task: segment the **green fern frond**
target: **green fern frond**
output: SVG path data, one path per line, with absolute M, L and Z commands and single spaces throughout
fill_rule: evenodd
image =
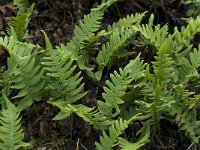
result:
M 64 106 L 63 105 L 62 103 L 58 102 L 53 102 L 51 104 L 57 107 L 62 111 L 54 117 L 53 120 L 60 120 L 65 118 L 69 116 L 74 113 L 80 117 L 85 121 L 92 125 L 97 129 L 101 129 L 102 130 L 106 128 L 113 123 L 113 121 L 100 114 L 100 112 L 94 108 L 90 108 L 84 105 L 78 104 L 79 105 L 74 105 L 68 104 Z
M 175 119 L 175 120 L 178 125 L 180 130 L 184 130 L 189 137 L 196 143 L 198 142 L 197 134 L 198 136 L 200 133 L 200 123 L 199 119 L 197 122 L 197 113 L 194 106 L 196 102 L 197 104 L 197 100 L 194 100 L 192 103 L 190 99 L 195 99 L 199 97 L 194 97 L 192 98 L 192 94 L 193 96 L 194 92 L 190 92 L 187 90 L 184 89 L 186 88 L 182 85 L 176 85 L 178 86 L 174 86 L 175 91 L 174 94 L 174 98 L 176 99 L 176 103 L 173 104 L 170 109 L 169 114 L 176 118 Z
M 137 14 L 128 15 L 125 17 L 121 19 L 117 22 L 113 23 L 113 24 L 108 26 L 108 32 L 114 31 L 114 30 L 118 29 L 120 32 L 122 28 L 126 28 L 128 27 L 130 28 L 133 24 L 136 25 L 140 25 L 141 22 L 146 13 L 146 12 L 142 13 L 135 13 Z
M 36 62 L 35 53 L 32 53 L 32 51 L 35 46 L 31 44 L 23 43 L 14 41 L 12 38 L 9 41 L 6 37 L 4 40 L 4 44 L 2 44 L 8 51 L 10 55 L 10 56 L 7 61 L 8 67 L 8 69 L 4 72 L 3 73 L 4 79 L 3 77 L 4 87 L 5 88 L 17 89 L 19 91 L 16 96 L 12 97 L 12 99 L 20 99 L 19 103 L 17 107 L 21 110 L 22 110 L 30 106 L 33 102 L 33 101 L 37 101 L 41 99 L 42 93 L 41 89 L 44 87 L 45 82 L 43 80 L 42 82 L 43 71 L 40 65 L 36 64 Z M 0 39 L 0 46 L 2 41 Z
M 121 150 L 137 150 L 149 142 L 149 135 L 148 134 L 146 135 L 137 142 L 135 143 L 131 143 L 126 140 L 125 139 L 120 137 L 118 138 L 119 144 L 119 145 L 121 148 Z
M 192 50 L 194 51 L 189 54 L 190 56 L 190 61 L 193 67 L 195 67 L 197 69 L 200 65 L 200 45 L 198 45 L 198 49 L 194 48 L 196 49 Z
M 13 0 L 13 4 L 16 5 L 16 6 L 18 10 L 18 12 L 26 12 L 26 8 L 28 1 L 29 0 Z
M 91 13 L 87 15 L 85 15 L 83 20 L 80 21 L 78 26 L 75 27 L 74 31 L 74 35 L 72 39 L 66 46 L 66 50 L 71 52 L 74 60 L 77 60 L 80 52 L 79 53 L 80 48 L 83 48 L 84 46 L 84 41 L 85 41 L 89 38 L 87 37 L 95 36 L 95 31 L 96 33 L 99 29 L 101 22 L 102 19 L 104 14 L 105 9 L 102 8 L 108 8 L 111 4 L 115 2 L 117 0 L 109 0 L 105 3 L 104 3 L 96 8 L 97 9 L 92 9 Z
M 141 117 L 139 116 L 142 114 L 137 114 L 134 116 L 129 120 L 128 121 L 124 120 L 121 118 L 118 120 L 117 120 L 113 123 L 112 124 L 109 128 L 108 130 L 109 134 L 106 134 L 106 133 L 104 130 L 102 136 L 100 136 L 100 143 L 96 142 L 95 143 L 97 150 L 113 150 L 111 149 L 119 144 L 118 141 L 119 136 L 121 135 L 131 122 L 136 120 Z
M 176 43 L 176 45 L 175 47 L 177 48 L 174 50 L 178 52 L 182 50 L 184 46 L 189 47 L 191 45 L 191 41 L 194 39 L 194 35 L 198 33 L 200 30 L 200 18 L 199 16 L 195 19 L 190 19 L 188 24 L 186 28 L 184 27 L 182 27 L 180 33 L 177 28 L 174 29 L 174 33 L 173 36 Z
M 192 64 L 184 57 L 182 58 L 180 58 L 178 64 L 179 66 L 177 67 L 178 73 L 178 75 L 180 79 L 180 81 L 187 83 L 190 79 L 194 77 L 198 77 L 199 75 L 197 71 L 193 65 L 192 67 Z
M 22 141 L 24 137 L 24 134 L 22 133 L 21 124 L 21 120 L 20 113 L 17 108 L 13 105 L 7 97 L 3 94 L 3 96 L 5 100 L 7 105 L 7 109 L 6 109 L 1 112 L 2 114 L 2 116 L 0 118 L 0 140 L 1 138 L 0 145 L 0 149 L 3 150 L 18 150 L 29 146 L 29 144 Z
M 157 50 L 161 48 L 161 47 L 165 41 L 168 34 L 168 26 L 166 25 L 162 27 L 159 26 L 161 25 L 158 25 L 154 27 L 151 26 L 146 24 L 147 25 L 135 26 L 131 27 L 137 32 L 139 32 L 145 41 L 151 45 L 155 46 Z
M 125 121 L 127 120 L 122 120 L 120 117 L 120 120 L 116 120 L 114 124 L 112 124 L 109 128 L 109 136 L 107 135 L 105 131 L 103 131 L 103 134 L 100 138 L 100 143 L 96 142 L 95 143 L 97 150 L 113 150 L 111 149 L 117 145 L 118 136 L 122 134 L 124 130 L 128 127 L 129 122 Z
M 25 38 L 28 31 L 27 32 L 28 25 L 30 21 L 30 16 L 33 10 L 34 6 L 34 5 L 33 3 L 27 12 L 19 12 L 16 17 L 13 17 L 11 22 L 9 23 L 9 27 L 7 31 L 9 35 L 14 36 L 16 37 L 18 41 L 22 41 Z
M 172 43 L 171 38 L 167 38 L 169 39 L 165 40 L 160 48 L 157 53 L 157 56 L 153 57 L 157 60 L 152 62 L 154 71 L 154 73 L 158 79 L 162 82 L 169 83 L 172 78 L 174 75 L 174 68 L 172 66 L 174 62 L 172 58 L 170 57 L 170 53 L 172 46 L 171 48 Z
M 57 49 L 53 49 L 49 40 L 45 33 L 46 48 L 46 52 L 41 64 L 43 65 L 46 72 L 46 78 L 48 82 L 47 85 L 46 89 L 50 91 L 50 101 L 56 102 L 57 101 L 61 102 L 62 100 L 63 105 L 70 104 L 75 102 L 81 98 L 86 94 L 86 92 L 82 92 L 84 84 L 81 84 L 82 78 L 81 76 L 80 78 L 80 71 L 79 73 L 75 73 L 76 66 L 73 63 L 73 61 L 71 53 L 70 53 L 64 49 L 62 49 L 66 47 L 57 47 Z
M 101 101 L 98 101 L 98 105 L 99 109 L 104 115 L 112 118 L 117 116 L 120 112 L 119 105 L 124 103 L 124 100 L 121 98 L 125 95 L 127 88 L 128 90 L 129 85 L 132 81 L 136 80 L 144 76 L 145 69 L 145 64 L 143 64 L 143 61 L 140 61 L 139 55 L 127 65 L 123 70 L 121 69 L 118 71 L 121 73 L 117 73 L 115 70 L 114 74 L 111 74 L 110 77 L 112 81 L 111 83 L 108 79 L 106 82 L 107 87 L 104 87 L 104 89 L 105 93 L 102 94 L 103 98 L 104 98 L 105 102 Z M 113 113 L 113 108 L 115 111 L 115 113 Z

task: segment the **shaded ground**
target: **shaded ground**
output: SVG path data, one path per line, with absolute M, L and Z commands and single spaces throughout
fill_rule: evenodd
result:
M 50 150 L 54 149 L 59 150 L 91 150 L 95 149 L 95 141 L 98 141 L 99 132 L 95 130 L 86 123 L 76 116 L 65 121 L 52 121 L 52 119 L 58 111 L 57 108 L 47 104 L 44 99 L 44 102 L 39 102 L 29 109 L 25 110 L 23 113 L 25 140 L 33 142 L 34 147 L 31 149 L 45 150 L 49 149 Z M 74 25 L 84 16 L 82 15 L 89 13 L 91 8 L 95 7 L 99 2 L 92 0 L 29 0 L 30 3 L 35 2 L 35 9 L 31 18 L 29 29 L 29 33 L 27 40 L 28 42 L 37 43 L 42 46 L 44 46 L 44 39 L 41 30 L 45 31 L 49 37 L 53 45 L 58 45 L 61 43 L 65 43 L 70 40 L 73 34 Z M 179 27 L 185 23 L 181 18 L 184 18 L 186 13 L 186 7 L 181 0 L 162 1 L 158 0 L 151 1 L 129 0 L 125 0 L 113 5 L 106 14 L 103 23 L 103 27 L 111 23 L 128 14 L 139 12 L 149 11 L 144 21 L 147 20 L 151 13 L 155 14 L 156 18 L 154 23 L 156 24 L 160 23 L 161 25 L 168 23 L 171 31 L 175 25 Z M 190 140 L 187 139 L 183 133 L 179 132 L 177 126 L 174 125 L 167 121 L 161 121 L 160 125 L 160 129 L 154 129 L 152 135 L 152 143 L 144 147 L 143 149 L 162 150 L 160 149 L 171 150 L 185 150 L 190 144 Z M 5 36 L 6 34 L 7 23 L 10 21 L 10 17 L 16 14 L 16 11 L 13 6 L 9 1 L 0 1 L 0 36 Z M 90 91 L 81 102 L 88 106 L 94 106 L 102 91 L 101 85 L 98 87 L 88 79 L 85 79 L 86 89 Z M 142 125 L 138 122 L 128 128 L 125 134 L 131 142 L 136 138 L 136 132 Z M 151 52 L 146 52 L 144 57 L 146 60 L 151 59 Z M 105 78 L 109 75 L 109 70 L 105 74 Z M 2 60 L 5 55 L 0 59 Z

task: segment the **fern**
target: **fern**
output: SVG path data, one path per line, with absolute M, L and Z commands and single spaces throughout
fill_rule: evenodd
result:
M 144 76 L 144 71 L 145 64 L 143 64 L 143 61 L 140 61 L 139 56 L 138 56 L 127 65 L 123 70 L 121 69 L 119 70 L 120 74 L 118 74 L 115 70 L 114 74 L 112 74 L 110 75 L 112 82 L 108 81 L 106 81 L 106 83 L 107 87 L 104 87 L 105 94 L 104 92 L 102 95 L 102 96 L 105 100 L 105 102 L 101 101 L 98 101 L 98 106 L 100 111 L 105 115 L 112 118 L 117 116 L 120 112 L 120 109 L 118 105 L 125 103 L 123 102 L 125 101 L 121 98 L 125 95 L 127 88 L 128 90 L 129 85 L 132 81 L 136 80 Z M 115 113 L 112 112 L 114 111 Z
M 6 101 L 7 109 L 6 109 L 1 112 L 2 114 L 2 116 L 0 118 L 0 138 L 1 140 L 0 145 L 0 149 L 3 150 L 17 150 L 22 148 L 23 146 L 24 148 L 29 146 L 29 144 L 22 141 L 24 137 L 24 134 L 22 133 L 21 126 L 21 120 L 20 113 L 16 107 L 11 103 L 7 97 L 3 94 L 4 100 Z
M 42 91 L 41 90 L 44 86 L 45 82 L 43 80 L 42 82 L 43 71 L 41 67 L 36 63 L 35 53 L 31 53 L 34 47 L 32 44 L 22 43 L 14 41 L 13 38 L 9 39 L 6 36 L 5 39 L 0 38 L 0 45 L 4 46 L 8 51 L 10 55 L 10 56 L 7 61 L 8 67 L 8 69 L 4 72 L 3 73 L 3 79 L 2 79 L 4 86 L 4 88 L 16 89 L 19 91 L 16 96 L 12 97 L 12 99 L 19 99 L 20 97 L 20 100 L 17 107 L 21 110 L 22 110 L 30 106 L 33 102 L 33 101 L 37 101 L 41 99 L 42 95 Z
M 131 37 L 132 33 L 127 30 L 126 30 L 123 35 L 123 32 L 120 34 L 118 30 L 117 30 L 111 35 L 110 40 L 109 42 L 102 46 L 102 51 L 99 52 L 97 58 L 96 56 L 96 61 L 98 65 L 98 71 L 100 75 L 99 74 L 99 78 L 97 75 L 97 80 L 100 80 L 102 72 L 105 66 L 107 66 L 113 55 L 113 53 L 114 53 L 118 50 L 123 46 L 124 46 L 127 40 Z
M 28 0 L 13 0 L 13 4 L 16 5 L 17 9 L 18 7 L 18 12 L 26 12 L 26 8 Z
M 157 51 L 159 49 L 160 49 L 164 42 L 165 42 L 167 34 L 168 34 L 168 26 L 166 25 L 162 27 L 159 26 L 161 25 L 158 25 L 154 27 L 151 26 L 146 24 L 147 25 L 135 26 L 132 27 L 134 31 L 139 32 L 144 40 L 145 41 L 151 45 L 155 46 Z
M 197 102 L 197 100 L 194 100 L 194 99 L 198 99 L 198 97 L 193 98 L 193 103 L 190 102 L 190 97 L 194 94 L 191 92 L 187 92 L 189 91 L 185 90 L 183 85 L 178 85 L 175 87 L 175 94 L 177 102 L 172 106 L 170 114 L 173 116 L 175 116 L 175 121 L 177 121 L 180 129 L 186 131 L 186 133 L 196 144 L 198 141 L 198 137 L 196 136 L 200 134 L 200 121 L 197 121 L 196 118 L 196 111 L 194 107 L 194 106 Z
M 111 5 L 112 3 L 116 1 L 117 0 L 109 0 L 105 3 L 104 3 L 96 8 L 97 9 L 92 9 L 91 13 L 85 16 L 83 20 L 79 22 L 79 26 L 76 26 L 74 30 L 74 36 L 70 42 L 66 45 L 66 50 L 71 52 L 74 60 L 77 60 L 79 56 L 79 50 L 84 47 L 84 41 L 86 41 L 88 37 L 93 37 L 95 36 L 95 32 L 99 30 L 100 24 L 104 14 L 105 9 Z M 84 70 L 84 68 L 79 68 L 82 69 Z
M 143 146 L 144 145 L 149 142 L 149 135 L 148 134 L 146 135 L 141 139 L 137 142 L 135 143 L 131 143 L 124 139 L 120 137 L 118 140 L 119 142 L 119 144 L 122 149 L 120 150 L 136 150 Z
M 189 47 L 191 45 L 191 41 L 194 39 L 194 35 L 198 33 L 200 30 L 200 17 L 195 18 L 197 19 L 190 19 L 186 28 L 184 27 L 182 27 L 180 33 L 177 28 L 174 29 L 174 33 L 173 35 L 176 46 L 176 47 L 175 51 L 179 52 L 185 47 L 183 46 Z
M 146 13 L 146 12 L 142 13 L 138 13 L 130 15 L 128 15 L 125 17 L 121 19 L 117 22 L 115 22 L 111 25 L 108 26 L 108 32 L 110 32 L 116 30 L 116 29 L 120 31 L 122 28 L 132 28 L 130 27 L 134 24 L 135 25 L 140 25 L 141 22 Z
M 96 129 L 100 129 L 102 130 L 106 128 L 114 122 L 111 120 L 110 120 L 101 114 L 98 110 L 93 110 L 96 108 L 90 108 L 86 106 L 79 104 L 81 105 L 74 105 L 68 104 L 64 106 L 59 102 L 53 102 L 51 104 L 57 107 L 62 111 L 52 119 L 55 120 L 60 120 L 65 118 L 66 117 L 68 117 L 74 113 L 90 124 L 93 125 Z M 64 115 L 65 117 L 63 118 Z
M 80 78 L 80 72 L 75 74 L 74 74 L 76 67 L 77 66 L 73 65 L 73 61 L 71 58 L 71 53 L 70 53 L 61 47 L 59 49 L 59 47 L 55 50 L 53 49 L 51 44 L 48 38 L 45 33 L 46 47 L 46 51 L 44 59 L 43 57 L 42 66 L 43 64 L 45 71 L 46 69 L 46 78 L 48 82 L 46 88 L 46 89 L 50 91 L 50 99 L 48 99 L 52 102 L 56 102 L 57 101 L 62 102 L 63 107 L 67 104 L 71 104 L 75 102 L 81 98 L 87 93 L 83 92 L 82 92 L 84 84 L 81 84 L 82 78 L 81 76 Z M 56 92 L 58 94 L 55 94 L 55 90 Z
M 34 5 L 33 3 L 27 12 L 18 12 L 17 16 L 12 18 L 12 20 L 9 24 L 9 27 L 7 31 L 9 35 L 11 35 L 17 39 L 17 40 L 21 41 L 25 38 L 28 31 L 27 32 L 28 25 L 30 21 L 30 16 L 33 10 L 34 6 Z
M 114 124 L 112 124 L 109 128 L 109 136 L 104 130 L 102 136 L 100 136 L 100 143 L 97 142 L 95 143 L 97 150 L 110 150 L 114 147 L 118 145 L 118 144 L 123 145 L 125 142 L 120 138 L 119 137 L 128 126 L 131 122 L 132 121 L 137 120 L 140 115 L 141 114 L 138 114 L 134 116 L 129 120 L 127 122 L 126 120 L 122 120 L 122 118 L 119 118 L 121 119 L 115 121 Z M 143 139 L 143 142 L 147 142 L 149 140 L 147 139 Z M 136 143 L 135 146 L 139 146 L 138 147 L 142 146 L 142 144 L 140 145 Z M 118 140 L 119 138 L 119 142 Z

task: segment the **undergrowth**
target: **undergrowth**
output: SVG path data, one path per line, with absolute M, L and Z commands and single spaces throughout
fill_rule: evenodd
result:
M 34 3 L 27 11 L 25 2 L 14 1 L 18 9 L 18 13 L 9 24 L 8 35 L 0 38 L 0 44 L 9 54 L 6 67 L 1 69 L 0 76 L 1 97 L 0 100 L 1 105 L 0 132 L 0 146 L 2 150 L 12 149 L 19 149 L 30 145 L 22 141 L 24 136 L 21 129 L 21 122 L 20 111 L 27 109 L 36 103 L 42 100 L 54 106 L 59 108 L 60 112 L 52 120 L 61 120 L 71 117 L 75 114 L 80 117 L 86 122 L 102 133 L 95 145 L 97 150 L 107 150 L 118 147 L 124 150 L 131 150 L 138 149 L 151 141 L 152 131 L 155 127 L 159 127 L 160 119 L 166 119 L 177 125 L 193 142 L 198 143 L 198 136 L 200 133 L 200 122 L 197 118 L 197 113 L 196 109 L 200 96 L 194 89 L 198 88 L 199 81 L 200 51 L 200 44 L 196 48 L 193 44 L 194 37 L 200 30 L 200 17 L 189 19 L 187 26 L 179 29 L 175 26 L 173 34 L 168 32 L 168 25 L 153 25 L 153 17 L 149 18 L 149 23 L 142 23 L 143 18 L 147 12 L 129 15 L 110 25 L 105 29 L 100 28 L 103 17 L 108 7 L 118 0 L 102 1 L 102 4 L 92 9 L 90 13 L 83 18 L 75 28 L 73 38 L 67 43 L 63 43 L 59 46 L 53 47 L 47 35 L 44 33 L 46 48 L 43 48 L 38 45 L 27 43 L 25 39 L 28 32 L 28 24 L 30 20 L 30 16 L 34 8 Z M 89 92 L 84 90 L 84 74 L 96 84 L 102 82 L 103 72 L 111 68 L 114 62 L 122 59 L 129 59 L 126 65 L 113 71 L 103 87 L 102 98 L 97 101 L 97 105 L 92 108 L 82 104 L 80 100 Z M 133 43 L 138 43 L 138 50 L 146 46 L 154 47 L 151 49 L 155 54 L 150 63 L 145 63 L 142 56 L 137 50 L 126 48 Z M 128 127 L 135 122 L 142 122 L 142 128 L 137 131 L 137 140 L 130 142 L 123 134 Z M 100 42 L 100 38 L 105 38 L 107 42 L 105 44 Z M 194 87 L 189 87 L 192 83 Z

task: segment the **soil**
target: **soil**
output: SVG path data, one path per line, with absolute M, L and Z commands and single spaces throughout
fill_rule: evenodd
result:
M 35 104 L 30 108 L 22 112 L 23 118 L 23 125 L 25 136 L 25 141 L 30 141 L 33 145 L 32 150 L 95 150 L 95 141 L 99 141 L 100 132 L 94 129 L 88 124 L 75 115 L 70 121 L 70 119 L 63 121 L 53 121 L 52 119 L 59 110 L 56 108 L 46 103 L 44 98 L 44 100 Z M 46 32 L 51 41 L 54 46 L 67 43 L 71 38 L 73 34 L 73 30 L 79 19 L 83 18 L 83 15 L 89 13 L 90 9 L 98 5 L 101 1 L 93 0 L 29 0 L 29 3 L 35 3 L 35 8 L 30 20 L 29 30 L 29 34 L 26 41 L 44 46 L 44 37 L 41 31 L 42 30 Z M 152 12 L 155 16 L 155 20 L 154 24 L 159 24 L 163 25 L 167 23 L 171 32 L 175 25 L 179 27 L 185 24 L 185 21 L 181 18 L 185 18 L 187 9 L 182 0 L 148 0 L 144 1 L 138 0 L 121 0 L 108 9 L 104 17 L 102 27 L 102 28 L 115 21 L 129 14 L 140 12 L 149 11 L 143 21 L 147 21 Z M 160 123 L 159 129 L 155 128 L 152 132 L 152 142 L 141 149 L 148 150 L 184 150 L 188 148 L 191 142 L 183 133 L 179 131 L 177 126 L 163 119 Z M 12 16 L 15 16 L 17 11 L 12 2 L 8 0 L 0 0 L 0 36 L 5 36 L 8 23 L 11 19 Z M 90 92 L 80 101 L 87 106 L 95 106 L 102 90 L 101 86 L 96 86 L 91 80 L 86 78 L 84 82 L 87 84 L 86 89 Z M 141 128 L 141 124 L 138 122 L 129 127 L 124 134 L 131 140 L 138 138 L 135 134 L 138 129 Z M 110 72 L 116 68 L 118 64 L 111 69 L 105 72 L 105 76 L 101 84 L 103 85 Z M 148 53 L 143 56 L 146 62 L 152 54 Z M 6 54 L 1 54 L 0 62 L 7 57 Z M 157 135 L 159 131 L 159 138 Z

